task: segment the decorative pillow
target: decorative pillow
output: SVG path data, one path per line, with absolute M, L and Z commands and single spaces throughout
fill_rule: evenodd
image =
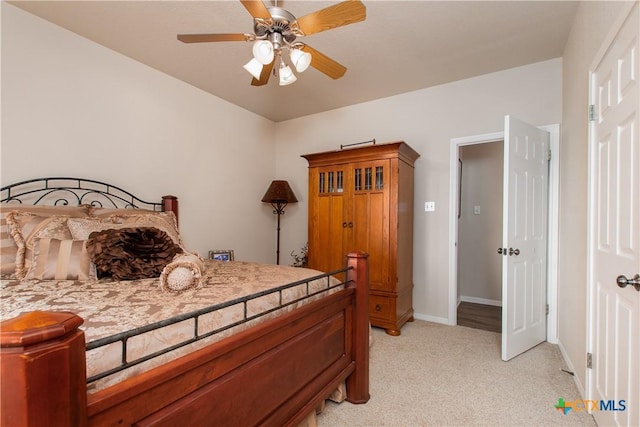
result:
M 177 227 L 177 223 L 173 212 L 155 212 L 149 211 L 145 213 L 138 212 L 133 214 L 121 213 L 104 217 L 99 216 L 90 218 L 76 219 L 69 219 L 68 226 L 74 239 L 81 240 L 86 240 L 92 232 L 100 231 L 108 229 L 116 229 L 140 227 L 149 227 L 156 228 L 165 232 L 178 246 L 184 247 Z M 122 208 L 120 212 L 126 211 Z
M 171 262 L 175 255 L 182 252 L 181 247 L 175 244 L 165 231 L 150 227 L 138 227 L 134 228 L 110 229 L 91 233 L 87 242 L 87 249 L 92 261 L 95 265 L 98 278 L 111 277 L 116 280 L 130 280 L 159 277 L 165 266 Z
M 67 215 L 70 217 L 85 217 L 89 215 L 89 205 L 71 206 L 64 205 L 60 206 L 30 205 L 25 205 L 17 203 L 0 203 L 0 274 L 4 275 L 15 276 L 16 262 L 18 247 L 15 241 L 11 235 L 7 221 L 7 215 L 11 212 L 29 212 L 44 217 L 62 215 Z
M 153 227 L 165 231 L 174 242 L 181 247 L 184 247 L 179 233 L 176 218 L 173 212 L 156 212 L 158 213 L 126 215 L 119 214 L 109 217 L 117 221 L 122 220 L 122 224 L 127 224 L 131 227 Z
M 66 223 L 68 216 L 58 216 L 44 217 L 28 212 L 10 212 L 7 216 L 7 221 L 11 234 L 18 248 L 15 261 L 15 274 L 18 279 L 24 279 L 31 267 L 34 260 L 33 251 L 35 239 L 44 238 L 71 239 L 71 234 Z
M 10 233 L 6 218 L 6 213 L 3 212 L 0 216 L 0 274 L 5 275 L 15 275 L 16 264 L 16 260 L 18 248 L 13 238 Z
M 34 240 L 33 251 L 33 259 L 27 272 L 24 279 L 55 280 L 87 280 L 96 278 L 96 272 L 86 248 L 86 241 L 72 240 L 65 240 L 49 238 L 38 238 Z
M 76 240 L 87 240 L 91 233 L 110 229 L 127 228 L 127 225 L 117 223 L 113 220 L 109 218 L 100 219 L 98 218 L 68 218 L 67 225 L 70 231 L 72 237 Z
M 200 280 L 204 266 L 204 262 L 197 254 L 184 252 L 184 253 L 176 255 L 172 261 L 164 267 L 160 276 L 160 286 L 163 291 L 174 292 L 180 292 L 192 288 L 198 288 L 200 285 Z

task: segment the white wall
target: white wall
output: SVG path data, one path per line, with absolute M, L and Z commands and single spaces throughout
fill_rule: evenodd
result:
M 614 21 L 621 11 L 623 2 L 581 2 L 564 52 L 563 85 L 563 123 L 561 139 L 560 182 L 560 223 L 558 297 L 559 316 L 558 321 L 559 345 L 575 373 L 579 387 L 584 387 L 586 375 L 586 354 L 587 314 L 586 310 L 587 292 L 587 204 L 588 182 L 587 170 L 588 150 L 588 84 L 589 68 Z
M 404 140 L 422 155 L 416 162 L 415 177 L 414 251 L 414 308 L 417 318 L 446 322 L 448 309 L 449 261 L 448 256 L 449 208 L 449 146 L 452 138 L 502 131 L 504 115 L 511 114 L 535 125 L 561 123 L 561 58 L 547 61 L 335 110 L 276 124 L 276 175 L 291 181 L 300 203 L 288 211 L 283 234 L 283 252 L 287 253 L 305 243 L 307 228 L 307 163 L 299 155 L 312 152 L 339 149 L 340 144 L 364 141 L 374 138 L 379 142 Z M 436 201 L 436 212 L 425 213 L 423 209 L 424 201 Z
M 157 199 L 166 194 L 178 195 L 181 204 L 180 219 L 181 230 L 187 247 L 206 256 L 207 249 L 235 249 L 236 259 L 275 262 L 275 222 L 271 207 L 260 201 L 270 181 L 275 178 L 275 128 L 274 123 L 31 15 L 2 1 L 2 96 L 1 179 L 3 185 L 23 179 L 55 175 L 74 175 L 108 181 L 148 199 Z
M 497 254 L 497 248 L 501 246 L 503 221 L 503 145 L 502 141 L 462 146 L 460 150 L 460 157 L 462 161 L 461 208 L 458 223 L 458 267 L 457 271 L 458 297 L 464 301 L 501 305 L 502 297 L 502 257 Z M 474 211 L 477 205 L 479 212 Z

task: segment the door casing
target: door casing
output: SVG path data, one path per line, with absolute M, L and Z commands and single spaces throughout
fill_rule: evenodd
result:
M 559 150 L 560 124 L 554 124 L 538 127 L 550 133 L 551 160 L 549 166 L 549 193 L 548 210 L 549 214 L 548 231 L 547 293 L 547 301 L 549 305 L 549 313 L 547 319 L 547 342 L 557 344 L 557 281 L 558 271 L 557 260 L 558 256 L 559 192 Z M 459 148 L 463 146 L 493 142 L 504 142 L 504 131 L 491 133 L 451 139 L 450 147 L 450 191 L 449 254 L 449 304 L 447 320 L 448 325 L 457 325 L 457 276 L 458 254 L 457 246 L 458 236 L 458 220 L 457 216 L 459 199 L 458 194 L 459 189 L 458 164 Z M 496 249 L 501 242 L 502 236 L 497 239 Z

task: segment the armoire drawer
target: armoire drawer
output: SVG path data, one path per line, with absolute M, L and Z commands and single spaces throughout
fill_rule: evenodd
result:
M 369 311 L 370 317 L 382 319 L 386 320 L 390 319 L 391 315 L 391 309 L 390 298 L 370 295 L 369 300 Z

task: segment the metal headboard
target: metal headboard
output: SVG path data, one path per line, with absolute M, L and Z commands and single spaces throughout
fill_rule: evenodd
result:
M 96 207 L 123 208 L 138 208 L 159 211 L 168 210 L 164 199 L 160 202 L 149 202 L 141 199 L 129 192 L 111 184 L 89 179 L 66 177 L 52 177 L 27 180 L 9 185 L 0 188 L 0 202 L 9 203 L 16 203 L 32 205 L 80 205 L 84 204 Z

